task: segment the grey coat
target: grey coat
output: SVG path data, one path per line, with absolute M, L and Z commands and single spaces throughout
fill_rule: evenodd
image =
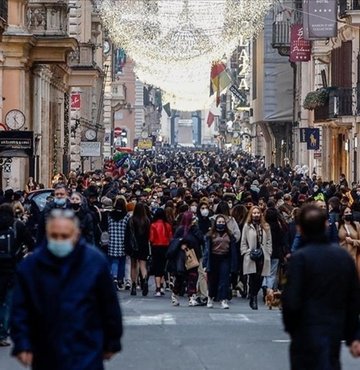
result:
M 256 266 L 255 262 L 250 259 L 250 250 L 256 248 L 257 244 L 257 235 L 256 230 L 253 224 L 245 223 L 242 233 L 241 244 L 241 255 L 244 256 L 243 263 L 243 274 L 251 274 L 256 273 Z M 272 243 L 270 227 L 269 229 L 263 230 L 263 240 L 261 246 L 264 256 L 264 262 L 263 269 L 261 275 L 264 276 L 269 276 L 271 269 L 271 265 L 270 261 L 272 252 Z

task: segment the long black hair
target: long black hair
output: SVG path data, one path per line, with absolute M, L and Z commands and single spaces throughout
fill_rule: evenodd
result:
M 147 215 L 146 209 L 143 203 L 139 202 L 135 204 L 135 206 L 132 218 L 135 227 L 139 229 L 140 230 L 146 229 L 150 226 L 150 221 Z

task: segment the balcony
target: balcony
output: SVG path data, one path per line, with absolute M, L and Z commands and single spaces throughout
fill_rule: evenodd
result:
M 360 22 L 360 0 L 340 0 L 339 13 L 340 18 L 345 18 L 343 17 L 351 16 L 352 18 L 352 23 L 359 24 Z
M 69 64 L 71 68 L 79 68 L 83 69 L 94 68 L 96 64 L 94 60 L 94 45 L 90 43 L 81 43 L 83 44 L 79 44 L 79 46 L 76 51 L 72 53 L 69 57 Z
M 68 0 L 48 0 L 44 1 L 36 0 L 29 0 L 27 8 L 27 18 L 29 31 L 36 36 L 68 37 Z
M 279 54 L 283 56 L 289 56 L 290 54 L 290 31 L 291 23 L 287 21 L 277 21 L 273 23 L 272 40 L 272 47 L 276 49 L 278 49 Z
M 354 115 L 353 106 L 353 92 L 352 88 L 329 88 L 329 98 L 325 105 L 315 108 L 314 112 L 315 116 L 314 118 L 315 122 L 320 122 L 334 119 L 339 117 L 346 116 L 350 116 Z
M 1 36 L 4 31 L 7 23 L 8 15 L 8 0 L 0 0 L 0 34 Z

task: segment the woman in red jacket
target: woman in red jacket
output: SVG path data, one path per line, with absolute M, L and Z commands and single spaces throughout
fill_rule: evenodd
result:
M 150 229 L 150 239 L 152 255 L 152 267 L 155 278 L 156 289 L 155 296 L 159 297 L 164 294 L 164 290 L 161 286 L 161 282 L 165 274 L 166 255 L 167 249 L 172 238 L 172 228 L 170 224 L 166 222 L 166 217 L 165 212 L 162 208 L 158 208 L 155 213 Z

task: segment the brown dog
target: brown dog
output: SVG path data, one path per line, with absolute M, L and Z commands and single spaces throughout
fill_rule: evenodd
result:
M 267 288 L 267 293 L 265 297 L 265 305 L 268 306 L 269 310 L 272 310 L 273 307 L 278 307 L 281 311 L 282 307 L 281 297 L 281 293 L 279 290 L 275 290 Z

